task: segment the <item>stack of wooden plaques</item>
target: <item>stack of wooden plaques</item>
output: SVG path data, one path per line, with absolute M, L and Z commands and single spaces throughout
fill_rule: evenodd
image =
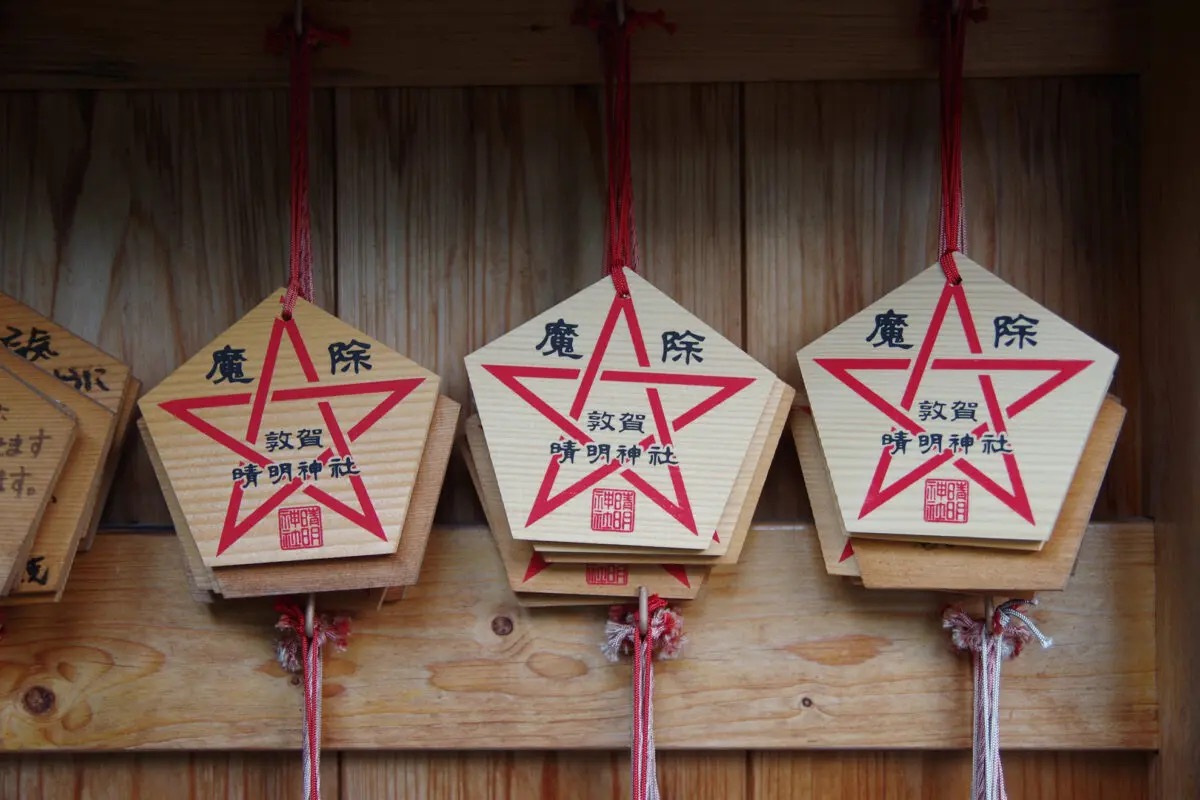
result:
M 76 554 L 90 548 L 119 460 L 122 442 L 131 421 L 140 385 L 125 364 L 9 296 L 0 294 L 0 421 L 0 503 L 4 516 L 0 569 L 4 569 L 3 604 L 58 601 L 62 595 Z
M 417 581 L 458 422 L 459 405 L 438 393 L 439 377 L 312 304 L 300 300 L 290 318 L 282 318 L 280 289 L 209 344 L 142 399 L 141 431 L 172 514 L 194 593 L 199 600 L 402 587 Z
M 1064 589 L 1067 583 L 1126 412 L 1117 399 L 1107 394 L 1118 356 L 965 257 L 955 256 L 964 281 L 950 285 L 937 264 L 798 352 L 808 396 L 800 395 L 790 420 L 828 572 L 853 577 L 869 587 L 1006 593 Z
M 737 564 L 794 391 L 734 345 L 633 272 L 625 270 L 630 294 L 618 295 L 607 277 L 466 357 L 478 413 L 467 421 L 466 456 L 512 590 L 525 605 L 567 605 L 605 602 L 636 595 L 640 587 L 670 600 L 695 598 L 711 569 Z

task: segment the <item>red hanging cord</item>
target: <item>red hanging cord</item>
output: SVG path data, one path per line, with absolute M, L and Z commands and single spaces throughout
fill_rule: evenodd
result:
M 617 294 L 626 298 L 629 294 L 629 288 L 622 267 L 637 271 L 639 265 L 631 172 L 631 38 L 634 31 L 654 25 L 673 33 L 674 25 L 666 21 L 664 11 L 640 12 L 617 1 L 594 11 L 578 10 L 572 20 L 596 31 L 601 47 L 605 80 L 605 123 L 607 150 L 607 187 L 605 271 L 612 278 Z
M 983 0 L 939 0 L 935 24 L 941 38 L 939 75 L 941 92 L 940 111 L 941 135 L 940 145 L 941 161 L 941 214 L 939 228 L 939 260 L 948 281 L 957 285 L 962 279 L 952 254 L 965 250 L 965 217 L 963 212 L 962 171 L 962 125 L 964 82 L 964 59 L 967 22 L 985 20 L 987 12 Z
M 300 675 L 304 684 L 303 771 L 303 800 L 320 800 L 320 764 L 322 709 L 323 650 L 326 644 L 332 644 L 340 651 L 346 649 L 350 626 L 347 618 L 320 616 L 312 619 L 310 633 L 305 614 L 296 603 L 281 602 L 275 607 L 281 616 L 275 627 L 281 632 L 277 645 L 277 657 L 284 670 Z
M 656 595 L 650 595 L 646 602 L 647 609 L 644 632 L 638 606 L 612 606 L 606 629 L 606 639 L 602 649 L 610 661 L 617 661 L 622 654 L 631 654 L 633 658 L 632 682 L 633 686 L 633 717 L 631 727 L 631 800 L 659 800 L 653 720 L 654 656 L 669 659 L 678 656 L 685 642 L 682 619 L 678 613 L 670 609 L 666 601 Z
M 326 43 L 346 44 L 349 40 L 348 32 L 323 29 L 313 25 L 305 16 L 297 31 L 296 17 L 287 15 L 277 30 L 268 32 L 267 47 L 270 52 L 282 52 L 285 48 L 290 54 L 289 101 L 290 193 L 291 222 L 288 288 L 283 301 L 283 319 L 291 319 L 298 296 L 312 302 L 313 288 L 310 209 L 309 202 L 309 128 L 311 111 L 312 53 L 320 45 Z

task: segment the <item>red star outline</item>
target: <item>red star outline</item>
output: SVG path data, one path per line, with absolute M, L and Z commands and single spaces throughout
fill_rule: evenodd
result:
M 487 364 L 481 366 L 569 437 L 586 446 L 594 440 L 577 424 L 596 380 L 644 385 L 656 431 L 636 443 L 643 449 L 657 443 L 667 446 L 672 444 L 671 435 L 702 417 L 753 383 L 755 378 L 690 374 L 656 371 L 651 368 L 632 297 L 615 295 L 592 353 L 582 368 Z M 672 500 L 637 473 L 636 469 L 614 460 L 595 469 L 556 494 L 553 490 L 560 466 L 558 456 L 552 455 L 525 525 L 526 529 L 611 474 L 616 473 L 694 535 L 699 535 L 683 475 L 678 465 L 667 466 L 676 498 Z M 601 370 L 601 364 L 616 326 L 621 317 L 626 321 L 633 345 L 638 370 Z M 552 407 L 520 380 L 529 378 L 578 381 L 579 385 L 568 416 Z M 690 386 L 711 387 L 717 390 L 704 400 L 669 421 L 664 413 L 658 386 Z
M 358 382 L 347 385 L 315 386 L 270 390 L 279 351 L 285 331 L 308 384 L 319 384 L 320 379 L 295 321 L 276 318 L 271 331 L 256 392 L 177 399 L 161 402 L 160 408 L 234 453 L 264 470 L 276 462 L 253 447 L 260 432 L 266 405 L 278 401 L 315 400 L 333 444 L 313 459 L 324 464 L 335 454 L 344 457 L 352 454 L 350 444 L 361 437 L 426 380 L 422 377 Z M 244 492 L 242 484 L 234 481 L 217 550 L 218 557 L 300 488 L 304 480 L 296 477 L 279 488 L 260 504 L 239 520 Z M 303 487 L 303 493 L 385 542 L 387 537 L 361 475 L 349 475 L 349 480 L 359 504 L 357 510 L 311 483 Z M 343 430 L 327 399 L 331 398 L 383 392 L 387 396 L 347 430 Z M 196 415 L 198 409 L 250 405 L 251 410 L 243 441 Z
M 551 565 L 542 554 L 535 550 L 532 554 L 524 576 L 522 580 L 522 584 L 526 583 Z M 682 565 L 664 564 L 660 567 L 687 588 L 691 588 L 691 586 L 686 567 Z
M 989 419 L 969 432 L 976 438 L 990 430 L 1000 435 L 1007 431 L 1007 421 L 1024 412 L 1095 362 L 1083 359 L 984 358 L 963 285 L 947 284 L 943 288 L 915 361 L 908 358 L 814 358 L 814 362 L 882 413 L 897 427 L 913 435 L 925 432 L 925 428 L 909 415 L 926 370 L 977 372 Z M 892 459 L 889 445 L 884 445 L 858 518 L 862 519 L 897 496 L 917 481 L 948 462 L 1029 523 L 1035 523 L 1015 452 L 1002 455 L 1010 485 L 1007 490 L 964 457 L 947 450 L 932 456 L 888 485 L 884 485 Z M 1000 371 L 1046 371 L 1054 374 L 1003 409 L 997 399 L 991 373 Z M 972 358 L 930 358 L 952 299 L 955 305 Z M 899 406 L 885 399 L 852 375 L 850 371 L 889 370 L 907 370 L 911 371 Z

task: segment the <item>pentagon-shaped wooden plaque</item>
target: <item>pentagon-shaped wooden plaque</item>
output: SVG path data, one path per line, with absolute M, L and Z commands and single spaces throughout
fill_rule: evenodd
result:
M 923 539 L 985 539 L 1039 545 L 1050 536 L 1118 359 L 1112 352 L 961 254 L 955 256 L 964 282 L 952 286 L 936 264 L 800 351 L 798 357 L 844 525 L 851 534 L 914 536 Z
M 467 369 L 492 457 L 510 529 L 517 540 L 702 551 L 708 548 L 745 461 L 753 460 L 748 448 L 761 418 L 768 415 L 771 390 L 777 379 L 771 372 L 632 271 L 625 270 L 631 294 L 620 297 L 608 276 L 466 357 Z
M 227 566 L 393 554 L 398 547 L 438 395 L 439 378 L 381 343 L 308 302 L 299 301 L 290 320 L 281 319 L 280 289 L 195 355 L 141 400 L 140 407 L 167 480 L 164 490 L 173 494 L 203 561 L 210 569 Z
M 0 595 L 8 593 L 15 583 L 23 580 L 39 584 L 44 572 L 41 560 L 28 561 L 35 535 L 75 438 L 77 423 L 75 417 L 66 406 L 46 396 L 27 384 L 10 371 L 0 366 Z
M 401 599 L 403 586 L 416 584 L 433 524 L 433 519 L 456 433 L 460 409 L 459 404 L 444 396 L 439 396 L 397 552 L 385 555 L 357 557 L 350 561 L 338 559 L 233 566 L 211 569 L 205 565 L 190 533 L 176 499 L 168 492 L 167 500 L 181 545 L 193 596 L 206 603 L 217 596 L 235 598 L 379 588 L 396 589 L 388 595 L 388 601 Z M 161 461 L 141 419 L 139 424 L 159 480 L 167 486 Z
M 466 420 L 467 463 L 485 512 L 492 535 L 497 545 L 510 586 L 518 595 L 537 594 L 592 597 L 636 597 L 639 586 L 645 586 L 650 593 L 669 599 L 693 599 L 709 573 L 707 569 L 692 565 L 599 563 L 585 564 L 550 564 L 528 543 L 513 539 L 500 498 L 500 493 L 479 416 L 472 416 Z

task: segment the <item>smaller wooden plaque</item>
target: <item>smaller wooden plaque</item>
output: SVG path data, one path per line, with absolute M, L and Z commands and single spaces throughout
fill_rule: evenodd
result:
M 442 395 L 438 400 L 397 553 L 387 555 L 299 562 L 208 568 L 203 561 L 173 495 L 166 494 L 181 545 L 193 596 L 202 601 L 211 601 L 214 597 L 237 598 L 375 588 L 396 589 L 384 599 L 390 602 L 401 598 L 403 586 L 416 584 L 458 424 L 460 405 Z M 139 421 L 151 460 L 158 473 L 163 469 L 151 437 L 145 436 L 144 421 Z
M 0 367 L 0 513 L 0 595 L 7 594 L 15 584 L 24 579 L 37 583 L 45 571 L 40 559 L 30 561 L 29 556 L 36 533 L 75 438 L 77 421 L 68 408 L 34 389 L 8 370 Z
M 868 588 L 987 592 L 997 594 L 1066 589 L 1126 412 L 1116 399 L 1109 395 L 1101 407 L 1050 539 L 1040 552 L 1030 553 L 938 544 L 918 544 L 854 538 L 854 547 L 860 564 L 863 583 Z
M 748 535 L 756 506 L 759 499 L 795 394 L 793 388 L 777 380 L 771 393 L 767 412 L 760 420 L 750 444 L 750 457 L 744 462 L 711 545 L 699 555 L 690 554 L 672 555 L 669 559 L 675 563 L 715 566 L 736 564 Z M 606 550 L 597 546 L 579 546 L 579 551 L 569 552 L 554 546 L 543 548 L 542 543 L 534 543 L 535 548 L 551 563 L 583 563 L 609 557 L 623 563 L 664 563 L 663 554 L 646 553 L 636 549 Z
M 81 540 L 94 515 L 94 506 L 100 501 L 99 493 L 104 477 L 103 467 L 113 441 L 117 418 L 114 412 L 45 371 L 7 351 L 0 351 L 0 365 L 44 395 L 68 408 L 77 420 L 76 435 L 30 549 L 27 571 L 38 559 L 36 574 L 23 576 L 12 588 L 4 603 L 55 601 L 60 598 Z
M 689 565 L 630 565 L 615 563 L 550 565 L 530 544 L 513 538 L 501 502 L 482 427 L 476 415 L 466 420 L 467 464 L 481 501 L 511 587 L 515 592 L 560 595 L 579 595 L 591 597 L 636 597 L 639 586 L 645 586 L 650 593 L 669 599 L 690 599 L 695 598 L 709 570 Z

